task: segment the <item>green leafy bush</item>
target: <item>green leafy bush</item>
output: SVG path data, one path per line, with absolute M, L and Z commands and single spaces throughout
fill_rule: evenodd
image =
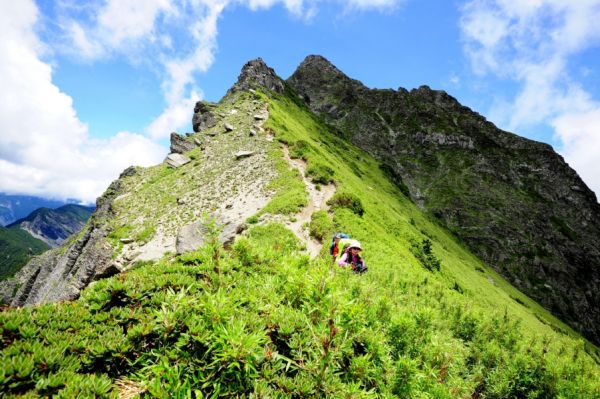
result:
M 354 213 L 360 216 L 364 215 L 364 209 L 361 200 L 355 195 L 349 192 L 336 192 L 334 195 L 327 203 L 329 205 L 333 208 L 346 208 L 350 210 Z
M 321 164 L 317 164 L 313 165 L 310 163 L 306 173 L 310 176 L 312 181 L 316 184 L 329 184 L 334 181 L 333 177 L 334 171 L 331 167 Z
M 293 143 L 289 148 L 290 157 L 293 158 L 300 158 L 306 160 L 306 156 L 310 150 L 310 147 L 308 143 L 304 140 L 298 140 Z
M 439 271 L 441 266 L 440 260 L 433 254 L 431 246 L 432 244 L 429 239 L 423 239 L 422 244 L 413 243 L 411 247 L 411 251 L 413 254 L 419 261 L 423 267 L 430 271 Z
M 325 210 L 321 210 L 314 212 L 311 216 L 311 221 L 309 226 L 309 230 L 310 236 L 316 239 L 321 242 L 332 233 L 334 227 L 333 222 Z

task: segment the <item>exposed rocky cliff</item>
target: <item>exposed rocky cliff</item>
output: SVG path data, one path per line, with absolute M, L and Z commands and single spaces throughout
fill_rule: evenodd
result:
M 275 88 L 284 84 L 260 59 L 245 65 L 234 89 L 217 104 L 200 102 L 196 105 L 193 123 L 196 132 L 182 136 L 176 133 L 171 134 L 171 152 L 163 163 L 149 168 L 132 167 L 125 170 L 97 201 L 97 207 L 85 229 L 69 243 L 36 257 L 12 279 L 0 283 L 0 302 L 16 306 L 77 298 L 81 290 L 94 280 L 121 272 L 139 261 L 156 260 L 166 255 L 190 251 L 202 246 L 209 230 L 205 227 L 214 221 L 221 228 L 219 239 L 226 244 L 244 228 L 245 220 L 263 208 L 274 194 L 268 185 L 277 175 L 273 157 L 268 154 L 278 146 L 261 126 L 268 117 L 266 105 L 258 95 L 247 90 L 259 83 Z
M 321 56 L 308 56 L 287 81 L 314 112 L 321 116 L 342 135 L 381 160 L 390 177 L 419 205 L 437 217 L 478 255 L 515 285 L 595 342 L 600 342 L 600 207 L 594 194 L 579 177 L 549 145 L 529 140 L 499 129 L 443 91 L 431 90 L 427 85 L 410 91 L 369 89 L 360 82 L 349 78 Z

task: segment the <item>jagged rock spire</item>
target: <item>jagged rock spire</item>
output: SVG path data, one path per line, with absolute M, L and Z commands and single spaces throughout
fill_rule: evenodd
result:
M 276 74 L 274 70 L 267 65 L 261 57 L 248 62 L 244 65 L 236 83 L 228 92 L 228 94 L 251 89 L 262 88 L 279 93 L 283 93 L 284 89 L 284 83 Z

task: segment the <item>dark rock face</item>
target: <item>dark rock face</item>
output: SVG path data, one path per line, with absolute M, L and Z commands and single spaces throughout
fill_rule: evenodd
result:
M 0 226 L 5 226 L 11 224 L 17 220 L 25 217 L 37 209 L 44 207 L 54 209 L 66 204 L 64 201 L 50 200 L 43 198 L 20 195 L 11 195 L 0 193 Z
M 194 111 L 192 122 L 194 132 L 201 132 L 205 130 L 213 127 L 216 125 L 217 121 L 213 111 L 214 111 L 215 105 L 202 101 L 198 101 L 195 106 Z
M 56 209 L 40 208 L 33 212 L 25 218 L 18 220 L 8 227 L 18 227 L 28 232 L 34 237 L 43 241 L 51 247 L 58 247 L 66 239 L 70 236 L 80 231 L 93 211 L 93 208 L 70 204 Z
M 111 203 L 120 193 L 120 181 L 116 180 L 111 184 L 102 197 L 98 198 L 95 211 L 92 215 L 90 224 L 77 240 L 63 251 L 59 248 L 48 251 L 33 259 L 11 279 L 0 282 L 0 302 L 14 306 L 22 306 L 32 304 L 76 299 L 82 289 L 86 287 L 90 282 L 103 276 L 114 274 L 115 266 L 112 260 L 112 249 L 106 239 L 108 233 L 105 220 L 112 216 Z M 128 168 L 121 176 L 136 172 L 134 168 Z
M 283 81 L 277 76 L 274 70 L 266 65 L 262 58 L 257 58 L 259 59 L 252 60 L 245 64 L 235 85 L 228 91 L 228 95 L 238 91 L 247 91 L 258 88 L 262 88 L 279 93 L 283 93 L 285 88 Z
M 187 140 L 185 136 L 180 135 L 173 131 L 170 136 L 170 153 L 176 153 L 183 154 L 194 149 L 197 145 L 192 141 Z
M 358 81 L 350 79 L 323 57 L 309 55 L 287 81 L 314 112 L 323 117 L 338 133 L 379 159 L 390 176 L 416 203 L 436 216 L 474 252 L 516 286 L 596 343 L 600 343 L 600 208 L 594 193 L 549 145 L 529 140 L 499 129 L 443 91 L 433 90 L 425 86 L 410 91 L 369 89 Z

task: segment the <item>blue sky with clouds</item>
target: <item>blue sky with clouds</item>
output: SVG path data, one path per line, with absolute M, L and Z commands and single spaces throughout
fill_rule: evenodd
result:
M 600 193 L 600 169 L 595 164 L 600 152 L 600 0 L 463 0 L 457 1 L 369 0 L 109 0 L 82 2 L 74 0 L 22 0 L 14 2 L 0 1 L 0 145 L 0 192 L 26 194 L 93 201 L 124 168 L 132 164 L 148 166 L 160 162 L 167 153 L 170 131 L 189 131 L 193 105 L 199 99 L 217 101 L 234 82 L 244 62 L 260 56 L 284 78 L 288 77 L 307 54 L 322 54 L 347 74 L 374 88 L 418 87 L 423 84 L 442 89 L 504 129 L 553 145 L 596 193 Z

